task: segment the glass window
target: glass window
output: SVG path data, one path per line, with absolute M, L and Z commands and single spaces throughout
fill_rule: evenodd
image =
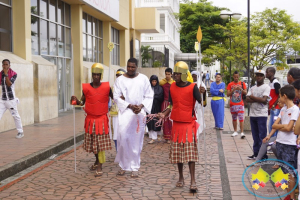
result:
M 32 54 L 34 55 L 38 55 L 39 53 L 39 43 L 38 39 L 39 41 L 38 26 L 38 22 L 39 18 L 32 16 L 31 17 L 31 42 Z
M 64 29 L 66 30 L 66 35 L 65 33 L 66 41 L 66 49 L 65 56 L 71 58 L 72 54 L 71 56 L 71 29 L 69 28 Z
M 87 29 L 86 30 L 87 18 L 87 14 L 83 13 L 82 25 L 83 31 L 84 32 L 88 32 L 86 31 Z
M 40 11 L 40 15 L 42 18 L 46 18 L 47 20 L 48 17 L 47 12 L 48 14 L 47 9 L 47 0 L 40 0 L 40 3 L 39 8 L 40 6 L 39 11 Z
M 115 65 L 120 65 L 120 61 L 119 44 L 119 30 L 116 29 L 112 27 L 111 30 L 111 35 L 112 41 L 114 44 L 114 48 L 112 52 L 112 64 Z
M 88 16 L 87 27 L 87 33 L 92 34 L 92 17 L 90 16 Z
M 31 0 L 31 13 L 37 15 L 38 15 L 38 0 Z
M 56 46 L 57 48 L 56 44 L 57 42 L 56 29 L 56 24 L 52 23 L 50 23 L 49 27 L 49 31 L 50 47 L 50 55 L 57 55 Z
M 56 22 L 56 0 L 50 0 L 49 7 L 49 19 L 54 22 Z
M 59 111 L 65 111 L 70 108 L 68 101 L 72 87 L 71 78 L 72 71 L 71 67 L 72 49 L 71 32 L 70 5 L 61 0 L 30 0 L 31 4 L 31 32 L 32 54 L 42 55 L 42 57 L 57 65 L 58 101 Z
M 41 52 L 39 53 L 44 54 L 48 55 L 48 22 L 44 20 L 41 20 L 40 25 L 40 40 Z
M 95 18 L 94 18 L 86 13 L 83 13 L 83 26 L 82 24 L 83 30 L 83 59 L 84 61 L 95 62 L 103 62 L 102 55 L 102 30 L 102 22 Z
M 11 51 L 11 34 L 0 32 L 0 50 L 3 51 Z
M 59 56 L 63 56 L 65 55 L 64 52 L 65 47 L 64 38 L 64 28 L 62 26 L 58 26 L 57 31 L 58 48 L 58 54 Z
M 3 4 L 11 5 L 11 1 L 9 0 L 0 0 L 0 2 L 5 3 Z
M 0 5 L 0 51 L 12 51 L 12 46 L 11 23 L 11 7 L 9 6 L 10 2 L 11 1 L 0 1 L 7 4 L 8 4 L 8 6 L 2 5 Z
M 60 0 L 58 1 L 57 14 L 57 22 L 61 24 L 65 23 L 64 22 L 64 13 L 63 15 L 64 11 L 64 3 Z
M 93 50 L 92 45 L 92 37 L 91 36 L 87 36 L 88 38 L 87 42 L 88 56 L 88 61 L 93 61 L 93 57 L 92 54 Z
M 65 22 L 64 20 L 65 25 L 70 26 L 71 26 L 71 23 L 70 16 L 71 18 L 70 14 L 71 12 L 70 5 L 69 5 L 65 3 L 64 6 L 65 4 L 64 8 L 65 6 Z
M 86 34 L 83 34 L 83 61 L 87 61 L 87 52 L 86 54 L 87 50 L 86 39 Z

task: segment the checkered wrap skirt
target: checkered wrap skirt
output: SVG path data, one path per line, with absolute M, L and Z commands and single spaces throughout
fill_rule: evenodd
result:
M 104 126 L 102 134 L 95 134 L 95 128 L 93 124 L 93 130 L 92 134 L 88 133 L 85 133 L 84 137 L 84 141 L 83 148 L 89 153 L 99 154 L 98 153 L 98 152 L 107 150 L 111 150 L 111 140 L 109 134 L 105 134 Z
M 170 152 L 169 157 L 172 164 L 180 163 L 197 162 L 198 162 L 198 152 L 197 143 L 195 142 L 195 138 L 193 138 L 193 140 L 190 144 L 188 141 L 187 137 L 188 137 L 186 133 L 186 141 L 187 142 L 183 143 L 184 142 L 178 143 L 178 141 L 175 142 L 171 140 L 170 148 Z

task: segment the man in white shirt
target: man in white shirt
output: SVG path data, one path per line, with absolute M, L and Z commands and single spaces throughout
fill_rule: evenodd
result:
M 262 143 L 262 140 L 266 137 L 267 133 L 267 129 L 268 107 L 268 99 L 270 92 L 270 86 L 264 83 L 265 76 L 265 72 L 263 70 L 259 70 L 255 72 L 257 85 L 253 86 L 248 92 L 246 100 L 249 103 L 251 103 L 250 110 L 250 121 L 253 140 L 254 141 L 253 146 L 253 154 L 252 156 L 248 156 L 248 159 L 254 160 L 257 156 Z M 262 158 L 267 158 L 267 154 L 266 156 Z

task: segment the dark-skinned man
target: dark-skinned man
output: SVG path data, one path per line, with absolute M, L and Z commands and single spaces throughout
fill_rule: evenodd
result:
M 77 106 L 78 105 L 82 106 L 85 105 L 85 111 L 87 115 L 85 119 L 85 131 L 83 148 L 89 153 L 93 153 L 95 155 L 96 159 L 95 163 L 90 167 L 90 170 L 96 170 L 95 177 L 99 177 L 103 174 L 102 170 L 102 166 L 105 161 L 105 151 L 111 149 L 111 140 L 109 134 L 109 128 L 108 121 L 109 121 L 107 116 L 108 110 L 109 97 L 113 98 L 112 91 L 110 87 L 109 82 L 101 82 L 104 74 L 103 66 L 99 63 L 94 63 L 91 68 L 93 83 L 86 83 L 82 84 L 83 92 L 80 102 L 75 95 L 71 97 L 71 105 L 75 101 Z
M 267 129 L 268 107 L 268 98 L 270 94 L 270 86 L 264 83 L 265 76 L 265 72 L 262 70 L 258 70 L 255 73 L 256 83 L 258 84 L 250 88 L 247 94 L 246 101 L 251 104 L 250 109 L 250 121 L 253 140 L 254 141 L 253 146 L 253 154 L 252 156 L 248 156 L 248 159 L 254 160 L 257 156 L 262 143 L 262 140 L 266 137 L 267 133 Z M 265 158 L 267 158 L 266 155 Z
M 179 179 L 177 183 L 176 182 L 176 187 L 184 187 L 183 166 L 184 163 L 188 163 L 190 171 L 191 177 L 191 181 L 190 188 L 191 192 L 196 192 L 197 188 L 195 178 L 195 162 L 198 162 L 197 135 L 197 130 L 199 125 L 196 121 L 196 115 L 195 117 L 194 107 L 196 100 L 201 104 L 201 96 L 197 84 L 193 83 L 187 82 L 187 78 L 188 66 L 185 62 L 180 61 L 175 64 L 174 69 L 173 77 L 175 81 L 170 88 L 170 93 L 169 98 L 170 106 L 165 110 L 161 113 L 158 114 L 159 118 L 163 118 L 167 117 L 171 112 L 170 119 L 173 120 L 172 138 L 170 150 L 170 162 L 178 165 Z M 205 88 L 202 88 L 201 92 L 205 92 Z
M 270 116 L 268 128 L 269 128 L 269 133 L 271 132 L 273 123 L 275 122 L 275 120 L 274 118 L 278 116 L 281 110 L 277 104 L 278 104 L 279 95 L 279 91 L 281 87 L 280 83 L 279 82 L 275 77 L 276 69 L 273 67 L 268 67 L 266 70 L 266 79 L 267 77 L 270 81 L 269 85 L 270 87 L 270 97 L 269 106 Z M 276 137 L 278 131 L 276 131 L 272 136 L 272 137 Z
M 154 94 L 147 76 L 137 72 L 138 64 L 137 60 L 134 58 L 130 58 L 127 63 L 127 72 L 115 80 L 114 89 L 114 100 L 119 108 L 118 117 L 119 122 L 118 127 L 118 134 L 117 143 L 118 149 L 115 162 L 119 164 L 120 168 L 117 175 L 121 176 L 125 174 L 125 171 L 131 171 L 131 177 L 134 178 L 138 177 L 138 171 L 140 167 L 140 157 L 143 145 L 145 126 L 144 120 L 147 113 L 151 113 L 151 109 L 152 107 Z
M 19 99 L 17 97 L 16 99 L 14 88 L 14 83 L 17 77 L 17 73 L 13 71 L 10 67 L 10 62 L 7 58 L 2 61 L 2 66 L 3 70 L 0 73 L 0 81 L 2 89 L 2 93 L 0 101 L 0 121 L 2 117 L 6 110 L 9 110 L 11 114 L 14 119 L 15 125 L 17 129 L 18 133 L 16 137 L 18 139 L 24 137 L 23 129 L 21 120 L 20 116 L 18 112 L 17 105 L 19 103 Z

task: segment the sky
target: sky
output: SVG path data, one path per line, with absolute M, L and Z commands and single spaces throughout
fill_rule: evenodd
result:
M 293 16 L 293 20 L 299 22 L 300 22 L 300 0 L 250 0 L 250 13 L 253 14 L 256 12 L 260 12 L 266 9 L 267 8 L 276 8 L 274 7 L 284 10 L 286 10 L 288 14 Z M 246 17 L 247 15 L 247 0 L 207 0 L 213 3 L 213 5 L 220 7 L 224 7 L 228 8 L 232 11 L 241 13 L 242 15 Z M 193 0 L 194 2 L 198 2 L 198 0 Z

